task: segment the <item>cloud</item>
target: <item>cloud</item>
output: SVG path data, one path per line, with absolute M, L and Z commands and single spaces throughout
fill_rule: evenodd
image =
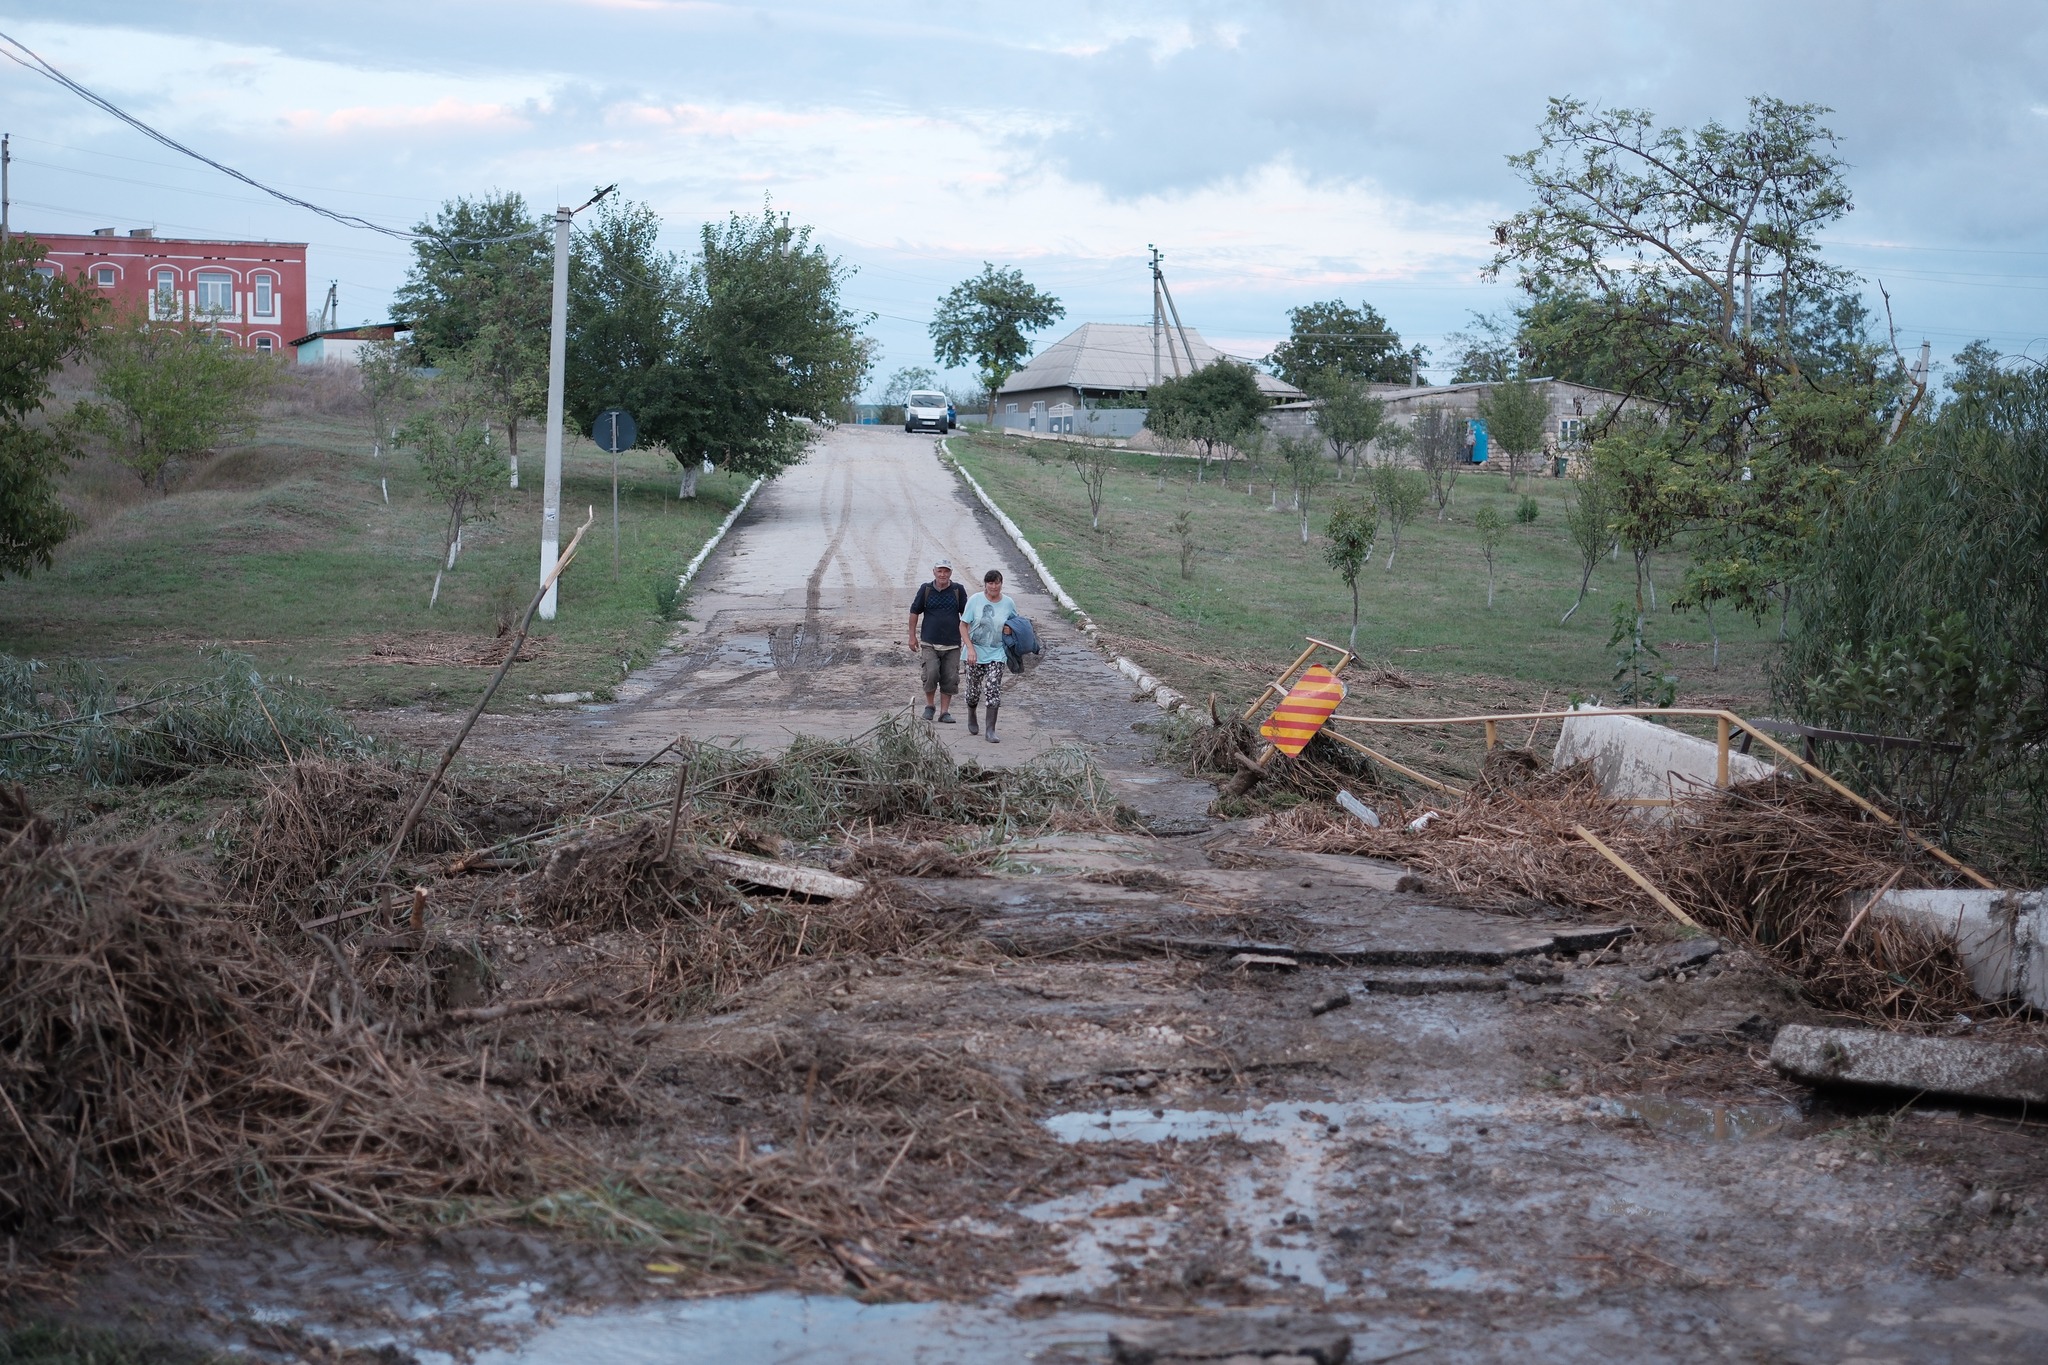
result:
M 392 131 L 440 131 L 450 129 L 507 131 L 521 131 L 533 126 L 527 113 L 504 104 L 467 102 L 446 96 L 428 105 L 360 105 L 323 112 L 312 110 L 287 111 L 279 121 L 295 131 L 317 131 L 337 134 Z

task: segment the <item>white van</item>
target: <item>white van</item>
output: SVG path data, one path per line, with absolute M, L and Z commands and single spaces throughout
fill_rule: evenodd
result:
M 914 432 L 922 428 L 945 433 L 950 427 L 950 401 L 944 393 L 933 391 L 913 391 L 906 399 L 905 432 Z

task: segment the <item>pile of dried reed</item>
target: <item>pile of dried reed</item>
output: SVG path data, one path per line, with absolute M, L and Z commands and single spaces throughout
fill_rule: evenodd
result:
M 1305 805 L 1267 818 L 1262 837 L 1275 844 L 1308 851 L 1362 854 L 1401 862 L 1420 873 L 1431 893 L 1482 908 L 1525 914 L 1539 904 L 1659 923 L 1666 918 L 1653 900 L 1576 834 L 1579 827 L 1592 831 L 1708 929 L 1753 946 L 1803 980 L 1811 996 L 1827 1007 L 1905 1022 L 1946 1020 L 1959 1010 L 1981 1010 L 1952 946 L 1894 923 L 1867 920 L 1850 936 L 1849 924 L 1863 899 L 1896 876 L 1899 887 L 1946 885 L 1946 871 L 1885 825 L 1816 783 L 1779 777 L 1701 796 L 1674 810 L 1669 821 L 1653 820 L 1604 797 L 1589 766 L 1549 771 L 1520 751 L 1496 750 L 1470 791 L 1413 830 L 1403 814 L 1374 829 L 1331 807 Z
M 251 923 L 216 910 L 217 892 L 194 867 L 146 843 L 71 846 L 14 791 L 0 801 L 0 1095 L 15 1140 L 0 1144 L 0 1227 L 35 1234 L 74 1224 L 117 1244 L 122 1232 L 272 1213 L 390 1230 L 453 1197 L 490 1195 L 531 1182 L 564 1152 L 519 1113 L 469 1087 L 445 1085 L 365 1020 L 359 990 L 334 959 L 288 955 Z

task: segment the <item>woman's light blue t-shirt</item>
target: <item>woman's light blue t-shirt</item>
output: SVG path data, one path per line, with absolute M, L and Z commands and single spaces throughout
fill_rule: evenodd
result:
M 983 591 L 972 596 L 962 618 L 968 624 L 970 641 L 975 647 L 976 662 L 983 664 L 1003 662 L 1006 658 L 1002 631 L 1005 624 L 1018 614 L 1013 600 L 1004 595 L 991 602 Z

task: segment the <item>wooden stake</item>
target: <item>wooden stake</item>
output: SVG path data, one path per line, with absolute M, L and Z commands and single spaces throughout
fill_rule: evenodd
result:
M 1662 908 L 1686 926 L 1705 933 L 1703 927 L 1610 847 L 1583 826 L 1575 826 L 1575 833 L 1626 875 Z
M 1899 881 L 1905 869 L 1901 868 L 1894 871 L 1885 883 L 1875 892 L 1868 899 L 1852 918 L 1846 928 L 1836 949 L 1837 954 L 1844 951 L 1862 922 L 1882 899 Z

